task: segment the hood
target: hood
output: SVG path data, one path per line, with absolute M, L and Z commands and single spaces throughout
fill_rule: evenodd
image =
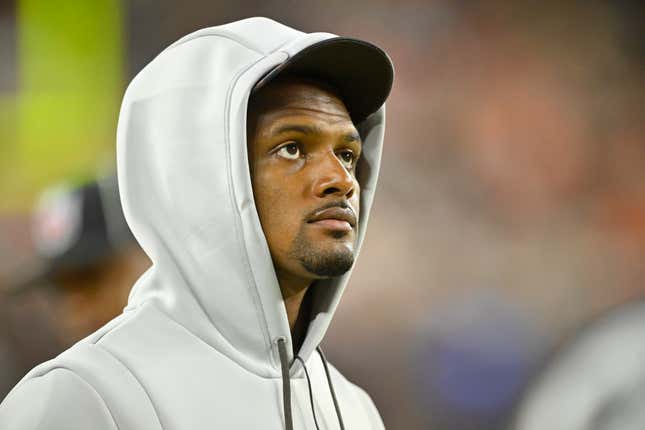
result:
M 249 371 L 265 377 L 280 376 L 280 360 L 277 339 L 286 340 L 289 363 L 293 362 L 292 343 L 286 312 L 268 248 L 255 207 L 247 159 L 246 138 L 246 114 L 249 95 L 255 83 L 287 59 L 312 44 L 337 36 L 327 33 L 303 33 L 266 18 L 251 18 L 225 25 L 199 30 L 182 38 L 163 51 L 134 78 L 125 93 L 118 123 L 117 144 L 118 178 L 124 214 L 134 235 L 153 263 L 134 285 L 125 312 L 150 302 L 187 330 Z M 378 174 L 382 147 L 385 115 L 384 107 L 357 126 L 363 140 L 363 153 L 358 168 L 361 191 L 358 249 L 363 240 Z M 321 341 L 329 325 L 350 275 L 317 282 L 313 300 L 313 315 L 299 355 L 306 361 Z M 291 365 L 291 374 L 297 373 L 296 365 Z

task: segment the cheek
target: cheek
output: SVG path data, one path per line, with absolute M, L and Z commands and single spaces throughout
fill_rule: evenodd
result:
M 269 247 L 272 253 L 288 250 L 302 223 L 302 214 L 298 211 L 296 190 L 291 189 L 288 182 L 279 180 L 276 176 L 284 178 L 284 175 L 273 175 L 258 171 L 254 183 L 254 192 L 257 210 Z

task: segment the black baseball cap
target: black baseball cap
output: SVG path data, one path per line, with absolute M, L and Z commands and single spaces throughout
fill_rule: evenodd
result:
M 353 122 L 359 123 L 378 110 L 384 103 L 389 95 L 392 86 L 394 75 L 394 70 L 392 62 L 388 55 L 380 48 L 368 42 L 358 39 L 343 37 L 335 37 L 308 46 L 273 69 L 257 82 L 252 93 L 257 91 L 269 82 L 279 76 L 299 76 L 318 79 L 330 84 L 339 91 L 339 95 L 347 107 Z
M 32 286 L 47 284 L 61 274 L 80 271 L 92 267 L 105 261 L 128 245 L 134 243 L 134 239 L 125 221 L 119 199 L 116 176 L 109 176 L 77 186 L 61 184 L 50 187 L 42 193 L 33 212 L 31 226 L 31 237 L 33 245 L 33 258 L 9 276 L 8 289 L 12 292 L 18 292 Z

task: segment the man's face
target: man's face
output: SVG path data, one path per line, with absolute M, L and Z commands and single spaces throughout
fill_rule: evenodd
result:
M 271 83 L 255 96 L 249 105 L 248 122 L 248 149 L 252 183 L 257 210 L 278 277 L 310 280 L 338 276 L 348 271 L 353 264 L 358 225 L 359 205 L 359 185 L 355 176 L 356 164 L 361 152 L 361 140 L 344 104 L 334 93 L 315 83 L 294 79 Z

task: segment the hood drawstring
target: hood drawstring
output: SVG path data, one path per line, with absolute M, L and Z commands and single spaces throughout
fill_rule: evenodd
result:
M 311 384 L 308 372 L 305 364 L 303 360 L 298 354 L 295 358 L 300 361 L 303 367 L 307 381 L 311 408 L 314 422 L 317 430 L 320 430 L 317 420 L 314 406 L 312 388 L 311 389 Z
M 286 430 L 293 430 L 293 424 L 291 404 L 291 393 L 289 369 L 286 347 L 286 342 L 284 338 L 279 338 L 277 341 L 281 365 L 283 389 L 283 410 Z M 344 423 L 329 371 L 327 361 L 321 348 L 317 347 L 316 349 L 321 357 L 328 384 L 341 430 L 345 430 Z M 311 408 L 316 429 L 319 429 L 314 407 L 312 387 L 308 372 L 304 362 L 300 356 L 296 355 L 295 359 L 300 361 L 303 367 L 307 381 Z
M 288 358 L 287 359 L 286 342 L 282 337 L 277 340 L 277 342 L 281 364 L 283 392 L 283 410 L 286 430 L 293 430 L 293 425 L 291 405 L 291 393 Z
M 343 419 L 334 389 L 327 363 L 327 361 L 319 345 L 316 349 L 321 357 L 330 390 L 337 415 L 339 422 L 341 430 L 345 430 Z

